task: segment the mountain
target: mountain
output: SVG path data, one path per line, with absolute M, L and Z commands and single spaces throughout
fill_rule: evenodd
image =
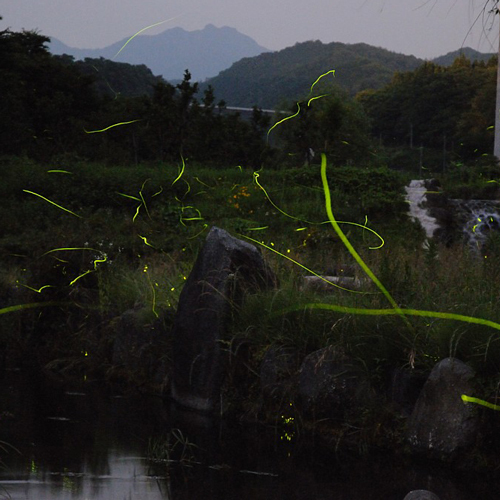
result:
M 325 44 L 320 41 L 306 41 L 276 52 L 261 54 L 252 58 L 247 57 L 235 63 L 215 77 L 210 79 L 201 86 L 202 91 L 209 83 L 214 88 L 217 99 L 224 99 L 229 106 L 250 107 L 254 105 L 264 108 L 273 108 L 287 101 L 305 97 L 309 92 L 311 85 L 318 77 L 331 69 L 335 69 L 334 80 L 330 75 L 324 79 L 341 87 L 351 95 L 368 88 L 380 88 L 389 82 L 396 71 L 410 71 L 421 65 L 424 61 L 415 57 L 399 54 L 362 43 L 354 44 L 347 44 L 336 42 Z
M 189 32 L 179 27 L 173 28 L 156 35 L 144 35 L 135 37 L 118 56 L 114 57 L 129 39 L 125 39 L 101 49 L 81 49 L 69 47 L 55 38 L 51 39 L 49 46 L 50 52 L 55 55 L 67 54 L 79 59 L 91 58 L 96 59 L 103 57 L 117 62 L 123 62 L 138 65 L 147 65 L 155 75 L 159 75 L 168 80 L 179 80 L 183 78 L 184 71 L 188 68 L 194 81 L 200 81 L 216 75 L 221 71 L 242 58 L 255 56 L 269 50 L 258 44 L 251 38 L 230 27 L 218 28 L 210 23 L 201 30 Z
M 458 50 L 450 52 L 442 56 L 439 56 L 431 61 L 442 66 L 450 66 L 458 56 L 464 55 L 468 59 L 472 61 L 482 61 L 486 62 L 492 57 L 496 55 L 495 53 L 482 53 L 475 50 L 469 47 L 465 47 Z

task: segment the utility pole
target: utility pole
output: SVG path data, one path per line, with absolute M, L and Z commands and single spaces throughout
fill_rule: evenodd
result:
M 499 41 L 498 54 L 497 75 L 496 102 L 495 113 L 494 134 L 494 156 L 500 161 L 500 21 L 499 23 Z M 494 10 L 495 14 L 500 14 L 500 2 L 497 2 L 496 8 Z

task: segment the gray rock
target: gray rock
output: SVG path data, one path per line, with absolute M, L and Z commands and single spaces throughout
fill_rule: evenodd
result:
M 462 394 L 470 395 L 475 394 L 474 371 L 462 362 L 453 358 L 446 358 L 439 362 L 432 370 L 421 392 L 408 423 L 407 438 L 411 446 L 415 452 L 422 452 L 431 457 L 446 460 L 455 458 L 458 452 L 466 450 L 474 445 L 479 432 L 480 425 L 476 406 L 469 404 L 465 404 L 461 398 Z
M 343 419 L 345 414 L 354 408 L 362 406 L 371 400 L 370 385 L 361 369 L 349 358 L 337 348 L 330 346 L 309 354 L 304 360 L 299 373 L 298 394 L 302 409 L 305 415 L 315 418 L 322 418 Z
M 211 412 L 219 402 L 225 363 L 225 354 L 220 342 L 226 333 L 235 307 L 241 304 L 246 293 L 276 286 L 277 282 L 275 275 L 267 266 L 257 248 L 249 243 L 236 239 L 223 230 L 213 227 L 210 231 L 181 293 L 173 328 L 173 365 L 171 395 L 178 404 L 191 409 Z
M 427 490 L 413 490 L 406 495 L 403 500 L 440 500 L 438 496 L 431 492 Z

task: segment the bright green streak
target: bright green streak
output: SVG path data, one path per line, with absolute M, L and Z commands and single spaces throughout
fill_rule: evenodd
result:
M 317 99 L 321 99 L 320 98 L 328 96 L 330 94 L 324 94 L 322 95 L 310 98 L 307 104 L 308 108 L 309 107 L 311 102 Z
M 491 409 L 495 410 L 500 411 L 500 406 L 488 402 L 484 400 L 473 397 L 470 397 L 462 393 L 461 398 L 464 402 L 469 402 L 479 404 Z
M 176 179 L 172 182 L 172 186 L 181 178 L 183 174 L 185 169 L 185 164 L 184 159 L 181 155 L 182 165 L 182 166 L 179 174 Z
M 153 248 L 156 248 L 148 242 L 146 237 L 139 235 L 138 236 L 139 238 L 143 240 L 144 244 Z
M 330 221 L 317 222 L 313 222 L 302 219 L 300 219 L 285 212 L 281 209 L 273 202 L 265 188 L 258 182 L 259 173 L 254 171 L 253 176 L 254 181 L 257 185 L 264 193 L 266 197 L 273 207 L 275 208 L 285 216 L 298 221 L 313 225 L 318 225 L 330 223 Z M 375 231 L 365 225 L 360 224 L 352 222 L 342 221 L 337 221 L 337 224 L 347 224 L 356 226 L 368 231 L 372 233 L 381 240 L 381 244 L 376 247 L 368 247 L 372 250 L 381 248 L 385 243 L 384 239 Z M 302 228 L 295 231 L 306 229 L 307 228 Z
M 68 171 L 62 170 L 48 170 L 47 173 L 58 173 L 71 174 L 73 173 Z
M 38 289 L 36 289 L 30 286 L 24 284 L 18 283 L 22 286 L 37 293 L 41 293 L 43 289 L 51 287 L 53 287 L 53 285 L 45 285 Z
M 273 125 L 268 131 L 267 134 L 267 138 L 268 138 L 271 131 L 276 127 L 285 121 L 286 121 L 295 117 L 300 113 L 300 105 L 297 101 L 297 105 L 298 109 L 297 112 L 293 115 L 286 117 L 281 120 Z
M 82 218 L 79 215 L 61 206 L 56 203 L 37 193 L 27 190 L 22 190 L 27 193 L 35 195 L 60 209 L 69 213 L 77 217 Z
M 42 302 L 34 303 L 22 304 L 6 307 L 0 309 L 0 315 L 3 314 L 19 311 L 25 309 L 29 309 L 33 308 L 50 306 L 65 305 L 59 302 L 50 302 Z
M 90 270 L 87 270 L 86 272 L 80 275 L 69 283 L 70 287 L 71 286 L 77 281 L 82 278 L 86 275 L 94 271 Z
M 400 315 L 411 316 L 417 316 L 460 321 L 472 324 L 476 324 L 485 326 L 500 330 L 500 324 L 489 320 L 458 314 L 423 310 L 394 308 L 395 309 L 369 309 L 350 307 L 331 304 L 314 303 L 311 303 L 298 307 L 291 308 L 280 311 L 280 314 L 286 312 L 298 310 L 303 308 L 329 310 L 349 314 L 379 316 Z
M 98 252 L 100 252 L 99 250 L 88 247 L 60 247 L 62 248 L 58 248 L 50 250 L 41 255 L 43 255 L 44 256 L 50 253 L 52 253 L 58 251 L 65 251 L 84 250 L 90 250 Z
M 150 180 L 148 179 L 146 180 L 145 180 L 139 192 L 140 197 L 145 208 L 145 210 L 149 218 L 151 219 L 147 205 L 143 196 L 142 192 L 145 186 L 145 184 Z
M 97 264 L 99 263 L 103 263 L 107 261 L 107 257 L 105 255 L 104 258 L 100 259 L 95 259 L 93 263 L 94 267 L 94 270 L 97 270 Z
M 335 70 L 330 70 L 317 78 L 316 80 L 312 85 L 310 91 L 310 95 L 312 92 L 314 87 L 320 80 L 321 79 L 331 73 L 334 77 L 335 75 Z
M 362 294 L 366 294 L 366 292 L 351 290 L 343 287 L 339 285 L 328 280 L 322 276 L 313 271 L 302 264 L 288 256 L 261 242 L 248 236 L 239 233 L 239 236 L 243 237 L 269 250 L 270 250 L 293 263 L 298 266 L 329 284 L 337 288 L 353 293 Z M 280 311 L 280 313 L 287 311 Z M 292 310 L 296 310 L 295 308 Z
M 322 152 L 321 159 L 321 176 L 325 197 L 325 206 L 328 217 L 335 231 L 352 256 L 370 278 L 382 292 L 394 309 L 397 314 L 401 315 L 409 327 L 412 328 L 399 306 L 387 290 L 366 264 L 354 248 L 339 226 L 333 214 L 331 206 L 331 199 L 328 181 L 326 175 L 326 168 L 327 164 L 326 155 Z
M 134 196 L 129 195 L 118 192 L 116 193 L 124 197 L 132 199 L 136 201 L 141 201 L 140 199 Z
M 138 120 L 133 120 L 124 122 L 120 122 L 109 126 L 103 129 L 98 130 L 88 131 L 84 128 L 85 133 L 90 134 L 97 133 L 101 133 L 106 131 L 112 128 L 133 123 L 140 121 L 142 121 L 142 119 L 136 119 Z
M 185 14 L 181 14 L 179 15 L 174 17 L 154 24 L 148 26 L 140 30 L 127 40 L 123 46 L 120 49 L 113 57 L 113 59 L 117 57 L 121 52 L 128 44 L 130 41 L 143 32 L 149 29 L 160 25 L 174 20 L 180 17 Z

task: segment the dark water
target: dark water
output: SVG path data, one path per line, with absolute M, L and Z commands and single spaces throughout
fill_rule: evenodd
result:
M 242 427 L 237 424 L 216 424 L 170 411 L 169 406 L 159 398 L 141 396 L 127 397 L 120 393 L 88 382 L 77 384 L 48 379 L 39 375 L 26 376 L 18 372 L 8 372 L 0 384 L 0 439 L 15 446 L 19 452 L 9 449 L 0 452 L 3 466 L 0 472 L 0 498 L 40 500 L 111 500 L 154 499 L 187 500 L 204 499 L 213 500 L 230 499 L 349 500 L 402 499 L 411 489 L 431 489 L 444 500 L 498 499 L 499 484 L 487 478 L 451 475 L 435 466 L 395 463 L 384 456 L 363 460 L 321 455 L 305 451 L 296 438 L 290 441 L 280 439 L 280 430 Z M 184 457 L 191 458 L 191 463 L 153 461 L 146 459 L 152 443 L 162 443 L 172 428 L 180 429 L 178 436 L 189 441 Z M 179 459 L 182 446 L 179 439 L 171 458 Z

